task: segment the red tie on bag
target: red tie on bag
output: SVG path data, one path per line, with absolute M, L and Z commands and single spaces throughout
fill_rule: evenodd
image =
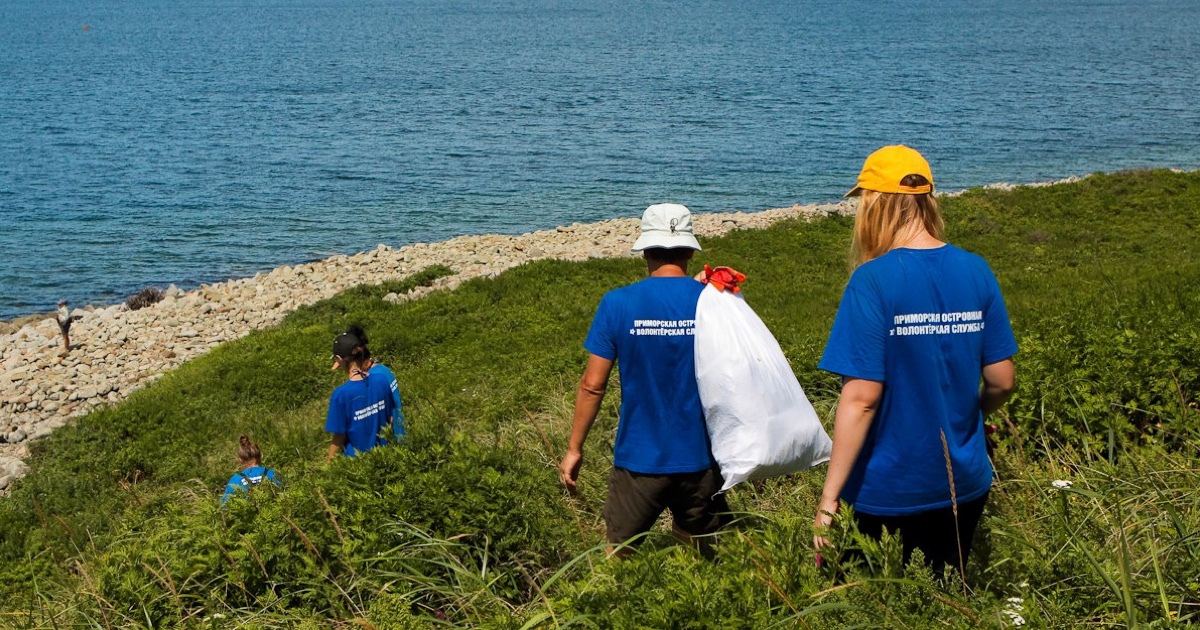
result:
M 706 264 L 704 267 L 704 278 L 702 282 L 705 284 L 711 284 L 721 291 L 728 291 L 735 294 L 740 292 L 740 284 L 746 281 L 746 275 L 726 266 L 720 266 L 715 269 Z

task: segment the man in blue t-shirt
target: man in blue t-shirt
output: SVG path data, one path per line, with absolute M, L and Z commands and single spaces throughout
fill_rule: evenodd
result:
M 684 541 L 713 532 L 726 522 L 728 509 L 723 496 L 717 494 L 723 482 L 713 459 L 696 382 L 694 359 L 694 324 L 697 301 L 704 286 L 688 275 L 687 265 L 699 245 L 692 232 L 690 211 L 679 204 L 659 204 L 648 207 L 642 217 L 641 234 L 631 251 L 643 253 L 650 277 L 607 293 L 601 301 L 584 344 L 590 356 L 577 393 L 571 439 L 560 466 L 561 480 L 574 493 L 583 458 L 583 444 L 597 416 L 614 362 L 619 368 L 622 398 L 609 491 L 604 510 L 608 542 L 619 545 L 650 529 L 664 509 L 672 510 L 675 534 Z M 707 553 L 707 543 L 700 546 Z

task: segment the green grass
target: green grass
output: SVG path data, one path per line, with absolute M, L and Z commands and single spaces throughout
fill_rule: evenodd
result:
M 1200 387 L 1200 273 L 1193 243 L 1200 237 L 1200 175 L 1154 171 L 1095 176 L 1073 185 L 972 192 L 944 201 L 950 242 L 985 255 L 1000 278 L 1018 339 L 1018 393 L 999 417 L 1005 426 L 996 459 L 998 477 L 964 583 L 900 565 L 897 541 L 873 542 L 848 529 L 834 532 L 841 545 L 861 547 L 871 567 L 815 567 L 810 524 L 823 468 L 732 491 L 730 501 L 743 518 L 719 537 L 716 562 L 706 562 L 662 532 L 651 535 L 634 559 L 617 564 L 603 558 L 601 516 L 618 396 L 611 391 L 589 443 L 579 499 L 566 497 L 553 468 L 566 442 L 576 381 L 587 358 L 580 345 L 601 294 L 645 275 L 641 260 L 541 261 L 399 306 L 381 300 L 386 293 L 428 283 L 448 270 L 432 268 L 402 283 L 357 288 L 291 315 L 277 328 L 252 334 L 184 365 L 114 408 L 93 413 L 35 445 L 31 471 L 0 504 L 0 626 L 41 627 L 569 627 L 1004 627 L 1019 613 L 1029 627 L 1181 625 L 1200 613 L 1200 420 L 1196 397 Z M 851 219 L 833 218 L 708 239 L 697 263 L 729 264 L 747 273 L 746 297 L 777 337 L 818 410 L 830 421 L 838 382 L 815 368 L 844 285 Z M 402 385 L 411 444 L 325 465 L 324 405 L 339 379 L 327 362 L 330 340 L 349 323 L 361 323 Z M 284 490 L 258 492 L 221 510 L 217 497 L 235 467 L 236 435 L 251 433 L 284 480 Z

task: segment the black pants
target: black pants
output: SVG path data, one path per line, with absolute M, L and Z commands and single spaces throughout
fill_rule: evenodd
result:
M 961 567 L 965 569 L 973 538 L 988 497 L 986 493 L 981 497 L 968 502 L 958 504 L 957 520 L 951 507 L 942 508 L 905 516 L 879 516 L 856 512 L 854 516 L 860 532 L 879 540 L 885 527 L 894 535 L 899 534 L 903 547 L 904 563 L 909 562 L 914 549 L 921 549 L 928 564 L 936 575 L 941 575 L 947 565 L 957 570 Z

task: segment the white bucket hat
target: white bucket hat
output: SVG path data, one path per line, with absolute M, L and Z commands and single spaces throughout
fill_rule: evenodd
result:
M 691 215 L 689 209 L 683 205 L 666 203 L 651 205 L 644 211 L 641 221 L 641 234 L 631 249 L 634 253 L 650 248 L 688 248 L 699 251 L 701 247 L 693 234 Z

